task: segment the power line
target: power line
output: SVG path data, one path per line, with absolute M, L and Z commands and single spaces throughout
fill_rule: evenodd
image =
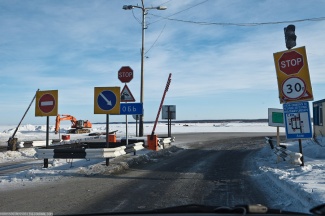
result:
M 170 18 L 170 16 L 166 17 L 161 16 L 153 14 L 149 14 L 153 16 L 159 17 L 162 19 L 173 21 L 175 21 L 187 23 L 202 25 L 211 25 L 230 26 L 242 26 L 247 27 L 263 25 L 273 25 L 287 23 L 294 23 L 310 21 L 324 21 L 325 19 L 325 17 L 309 18 L 296 20 L 286 21 L 279 21 L 269 22 L 251 23 L 238 23 L 220 22 L 211 22 L 197 21 L 185 20 Z
M 158 15 L 155 17 L 159 17 L 162 18 L 150 23 L 151 24 L 161 21 L 162 19 L 166 19 L 166 18 L 168 19 L 170 17 L 183 12 L 198 6 L 210 0 L 206 0 L 201 2 L 200 2 L 196 4 L 184 9 L 184 10 L 179 11 L 166 17 L 158 16 Z M 149 13 L 150 14 L 154 16 L 153 14 Z
M 166 23 L 158 36 L 154 42 L 150 47 L 145 53 L 146 54 L 151 50 L 158 40 L 162 34 L 166 26 Z

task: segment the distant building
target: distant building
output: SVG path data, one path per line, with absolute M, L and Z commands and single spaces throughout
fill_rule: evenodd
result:
M 325 136 L 325 132 L 324 119 L 323 119 L 325 115 L 323 107 L 325 107 L 325 99 L 317 101 L 315 101 L 313 103 L 313 125 L 314 137 L 319 136 Z

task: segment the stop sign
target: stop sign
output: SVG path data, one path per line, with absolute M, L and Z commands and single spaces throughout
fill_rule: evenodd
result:
M 123 66 L 123 68 L 122 66 L 118 72 L 118 78 L 122 83 L 126 83 L 130 82 L 133 78 L 133 70 L 128 66 Z
M 304 65 L 303 56 L 299 53 L 295 51 L 291 51 L 283 54 L 278 61 L 279 67 L 282 72 L 288 75 L 299 73 L 299 72 Z

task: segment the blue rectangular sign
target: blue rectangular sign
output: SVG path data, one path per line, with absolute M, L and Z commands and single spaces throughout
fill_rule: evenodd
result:
M 143 104 L 141 103 L 120 103 L 120 115 L 142 115 L 143 113 Z
M 310 116 L 309 103 L 307 102 L 296 102 L 294 103 L 289 103 L 283 104 L 283 107 L 285 123 L 286 133 L 287 139 L 299 139 L 312 138 L 312 130 Z

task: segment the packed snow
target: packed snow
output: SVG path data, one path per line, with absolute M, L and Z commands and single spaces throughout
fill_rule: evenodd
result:
M 306 212 L 311 207 L 325 202 L 325 138 L 318 136 L 316 140 L 310 139 L 303 140 L 303 150 L 305 166 L 294 165 L 285 161 L 278 161 L 276 156 L 268 144 L 254 155 L 254 165 L 257 169 L 255 174 L 260 181 L 264 181 L 266 177 L 274 184 L 293 196 L 298 197 L 301 205 L 299 210 Z M 23 164 L 30 165 L 29 169 L 24 171 L 8 174 L 0 170 L 0 181 L 1 185 L 0 190 L 8 190 L 18 188 L 22 186 L 33 186 L 54 181 L 65 178 L 70 178 L 76 175 L 89 175 L 112 172 L 124 166 L 128 166 L 128 161 L 134 160 L 135 156 L 128 156 L 118 157 L 112 160 L 118 162 L 119 166 L 115 164 L 108 166 L 104 166 L 104 159 L 98 159 L 87 160 L 81 159 L 68 160 L 64 159 L 50 159 L 49 168 L 43 168 L 43 161 L 35 158 L 35 148 L 22 148 L 17 151 L 8 151 L 0 152 L 0 168 L 11 162 L 21 161 Z M 276 134 L 276 127 L 269 127 L 267 123 L 254 123 L 231 122 L 227 123 L 208 123 L 172 124 L 172 133 L 176 134 L 182 133 L 201 132 L 274 132 L 274 137 Z M 46 135 L 46 127 L 43 125 L 28 125 L 21 125 L 16 135 L 19 141 L 44 140 Z M 0 126 L 0 146 L 7 146 L 6 142 L 15 130 L 16 126 L 10 125 L 5 126 Z M 112 124 L 108 126 L 110 131 L 116 131 L 117 138 L 125 137 L 125 124 Z M 138 152 L 136 158 L 144 160 L 155 160 L 153 152 L 145 149 Z M 61 125 L 60 134 L 54 134 L 54 127 L 50 127 L 50 139 L 57 139 L 69 129 L 69 125 Z M 297 140 L 292 140 L 285 143 L 290 151 L 299 152 L 299 146 Z M 106 128 L 106 124 L 94 124 L 91 132 L 105 132 Z M 160 123 L 157 127 L 156 134 L 167 134 L 167 124 Z M 298 205 L 283 197 L 279 196 L 279 202 L 286 203 L 289 210 L 291 205 Z M 134 136 L 136 128 L 135 124 L 129 124 L 128 129 L 128 136 Z M 144 129 L 144 134 L 150 134 L 154 124 L 145 124 Z M 176 142 L 172 145 L 186 148 L 186 144 L 177 142 L 177 135 L 176 136 Z M 71 139 L 88 136 L 84 134 L 72 134 Z M 280 127 L 280 132 L 284 133 L 285 129 Z

